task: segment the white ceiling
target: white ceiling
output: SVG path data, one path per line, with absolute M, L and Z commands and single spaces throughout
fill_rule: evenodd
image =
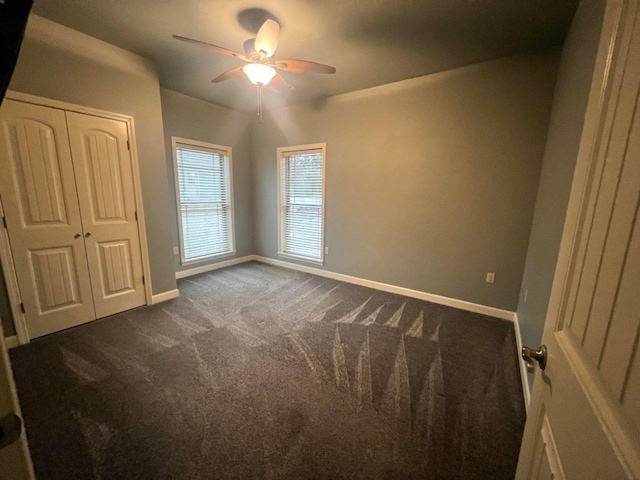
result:
M 336 66 L 337 74 L 329 75 L 282 73 L 295 90 L 288 98 L 266 91 L 264 100 L 267 106 L 308 101 L 446 70 L 521 52 L 562 44 L 579 0 L 212 0 L 35 0 L 33 12 L 49 19 L 151 59 L 158 65 L 161 85 L 197 98 L 238 110 L 255 109 L 255 88 L 243 75 L 216 85 L 209 81 L 224 71 L 243 64 L 240 60 L 171 39 L 172 33 L 201 40 L 242 52 L 243 41 L 253 36 L 264 20 L 270 16 L 281 24 L 280 44 L 275 59 L 293 58 L 309 60 Z

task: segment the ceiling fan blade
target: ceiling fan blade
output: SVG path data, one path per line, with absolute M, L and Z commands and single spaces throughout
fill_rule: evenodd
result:
M 212 80 L 212 83 L 219 83 L 226 80 L 234 77 L 243 72 L 243 67 L 238 67 L 233 69 L 232 69 L 223 73 L 217 77 Z
M 285 60 L 278 60 L 273 66 L 276 68 L 286 71 L 296 73 L 307 73 L 332 74 L 336 72 L 336 68 L 331 66 L 309 61 L 292 59 L 287 59 Z
M 245 61 L 251 61 L 243 55 L 226 48 L 215 45 L 205 42 L 184 37 L 177 35 L 173 35 L 173 38 L 184 42 L 204 47 L 219 53 L 241 59 Z
M 243 45 L 245 53 L 246 58 L 251 59 L 254 55 L 258 55 L 255 47 L 255 43 L 256 39 L 255 38 L 251 38 L 251 39 L 246 40 Z
M 265 53 L 267 58 L 271 57 L 275 54 L 278 44 L 279 33 L 280 27 L 278 23 L 271 19 L 267 19 L 258 32 L 255 41 L 255 49 L 258 53 L 263 52 Z
M 280 74 L 276 74 L 269 83 L 266 87 L 269 90 L 286 95 L 290 93 L 293 87 L 288 84 Z

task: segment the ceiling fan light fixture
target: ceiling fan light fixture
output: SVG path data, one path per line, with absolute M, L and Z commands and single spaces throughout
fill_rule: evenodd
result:
M 255 41 L 255 50 L 262 56 L 263 55 L 267 58 L 271 58 L 277 50 L 280 27 L 278 23 L 271 19 L 267 19 L 257 33 Z
M 272 67 L 268 65 L 259 63 L 251 63 L 244 66 L 243 69 L 244 72 L 252 83 L 256 85 L 267 85 L 272 79 L 276 74 L 276 70 Z

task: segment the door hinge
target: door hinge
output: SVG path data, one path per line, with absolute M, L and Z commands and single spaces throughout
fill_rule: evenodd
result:
M 24 303 L 21 303 L 20 306 L 21 311 L 23 314 L 26 313 L 24 305 Z
M 142 282 L 144 286 L 145 284 L 145 277 L 143 274 L 142 278 Z
M 135 219 L 136 223 L 138 220 L 138 216 L 137 211 L 134 212 Z
M 4 215 L 2 218 L 3 225 L 5 229 L 8 229 L 7 225 L 6 218 Z
M 130 142 L 131 141 L 127 140 L 127 149 L 130 150 Z

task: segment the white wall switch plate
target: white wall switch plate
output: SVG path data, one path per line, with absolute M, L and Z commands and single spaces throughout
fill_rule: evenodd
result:
M 489 283 L 493 284 L 495 281 L 495 273 L 491 272 L 488 272 L 486 276 L 486 282 Z
M 173 253 L 174 255 L 178 255 L 179 253 L 179 247 L 175 246 L 173 248 Z

